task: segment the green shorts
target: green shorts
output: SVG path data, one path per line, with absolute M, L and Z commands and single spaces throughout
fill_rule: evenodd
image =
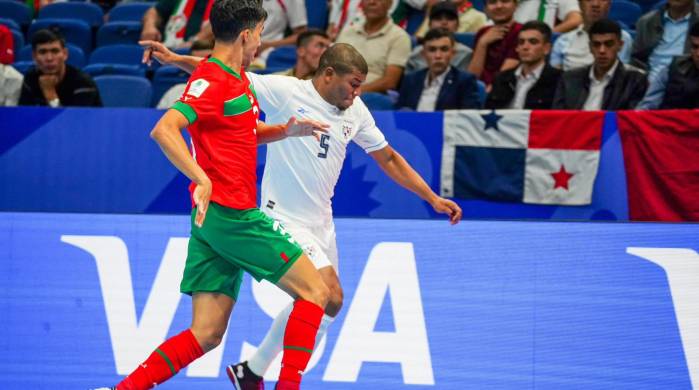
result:
M 181 292 L 190 295 L 195 292 L 218 292 L 237 299 L 244 270 L 258 280 L 265 279 L 275 284 L 302 254 L 302 249 L 284 229 L 275 221 L 256 208 L 243 210 L 229 208 L 210 202 L 203 226 L 199 228 L 194 223 L 196 208 L 191 213 L 191 234 L 188 246 L 188 253 L 183 277 L 180 287 Z

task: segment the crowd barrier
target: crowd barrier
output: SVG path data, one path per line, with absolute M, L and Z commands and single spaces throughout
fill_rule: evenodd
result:
M 588 389 L 643 390 L 699 388 L 699 256 L 696 251 L 699 225 L 651 223 L 467 221 L 452 227 L 446 221 L 362 219 L 337 219 L 340 260 L 339 274 L 345 290 L 345 307 L 317 349 L 304 381 L 307 389 Z M 185 258 L 189 223 L 187 216 L 14 213 L 0 213 L 1 292 L 0 389 L 83 389 L 113 384 L 130 371 L 163 340 L 189 326 L 191 300 L 177 291 Z M 163 388 L 189 390 L 230 388 L 224 366 L 249 356 L 260 342 L 273 317 L 288 301 L 267 284 L 259 284 L 246 277 L 227 334 L 221 346 L 183 371 Z
M 190 203 L 186 189 L 187 181 L 167 160 L 148 134 L 163 112 L 152 109 L 58 109 L 20 107 L 0 109 L 0 180 L 7 185 L 0 186 L 0 203 L 4 211 L 107 213 L 189 213 Z M 624 163 L 615 112 L 605 115 L 599 167 L 591 202 L 588 206 L 558 206 L 495 202 L 483 200 L 458 200 L 466 218 L 527 219 L 629 220 Z M 352 143 L 333 200 L 334 215 L 348 217 L 410 218 L 432 218 L 436 215 L 429 205 L 391 181 L 371 158 Z M 403 154 L 434 190 L 439 193 L 442 152 L 442 113 L 374 112 L 375 120 L 392 146 Z M 259 148 L 258 177 L 262 174 L 265 148 Z

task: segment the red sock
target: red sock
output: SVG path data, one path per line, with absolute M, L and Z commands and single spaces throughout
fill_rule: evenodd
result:
M 188 329 L 167 340 L 162 344 L 149 356 L 147 360 L 143 363 L 121 382 L 117 386 L 117 390 L 136 390 L 149 389 L 165 381 L 170 378 L 193 361 L 203 355 L 201 347 L 191 331 Z
M 285 330 L 284 341 L 284 349 L 282 361 L 282 366 L 279 378 L 278 388 L 298 388 L 301 381 L 301 374 L 305 369 L 311 357 L 315 342 L 316 334 L 324 312 L 322 308 L 311 302 L 299 299 L 295 301 L 293 310 L 290 314 Z

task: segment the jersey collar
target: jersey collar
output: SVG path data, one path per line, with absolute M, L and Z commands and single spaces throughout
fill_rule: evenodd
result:
M 218 59 L 210 56 L 207 62 L 211 62 L 216 64 L 221 67 L 224 71 L 234 76 L 240 80 L 242 80 L 241 76 L 236 72 L 221 61 Z

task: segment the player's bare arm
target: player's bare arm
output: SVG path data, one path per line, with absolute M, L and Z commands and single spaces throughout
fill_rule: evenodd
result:
M 403 187 L 417 194 L 420 198 L 428 202 L 436 212 L 449 215 L 450 224 L 455 224 L 459 222 L 462 216 L 462 211 L 456 203 L 450 200 L 441 197 L 434 193 L 424 180 L 408 163 L 401 155 L 390 146 L 386 147 L 370 153 L 372 157 L 386 174 L 397 183 Z
M 292 116 L 286 124 L 268 125 L 263 122 L 259 122 L 257 129 L 257 136 L 258 144 L 264 144 L 282 140 L 289 137 L 296 137 L 313 136 L 318 140 L 321 133 L 327 133 L 330 126 L 324 123 L 310 119 L 297 119 Z
M 178 54 L 172 51 L 160 42 L 151 40 L 142 40 L 138 42 L 144 49 L 142 63 L 150 65 L 154 57 L 159 62 L 163 64 L 174 65 L 187 72 L 187 73 L 191 73 L 203 59 L 202 57 L 198 57 Z
M 193 194 L 194 201 L 197 206 L 197 214 L 194 222 L 201 227 L 203 223 L 212 191 L 212 183 L 202 168 L 196 162 L 190 153 L 185 140 L 182 135 L 182 130 L 190 124 L 185 116 L 176 110 L 170 108 L 154 127 L 150 134 L 151 138 L 155 140 L 169 160 L 186 176 L 196 184 L 196 187 Z

